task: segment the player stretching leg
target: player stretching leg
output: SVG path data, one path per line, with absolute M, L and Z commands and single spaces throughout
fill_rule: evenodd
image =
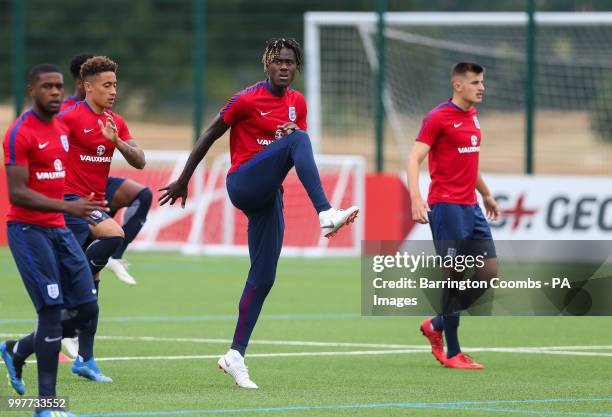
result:
M 8 341 L 0 344 L 0 353 L 8 371 L 10 384 L 20 396 L 26 392 L 21 373 L 26 359 L 31 353 L 36 353 L 38 376 L 39 398 L 55 398 L 58 366 L 57 358 L 63 333 L 77 329 L 84 336 L 80 351 L 90 371 L 96 370 L 101 375 L 93 358 L 93 341 L 97 326 L 98 306 L 92 275 L 83 252 L 70 230 L 66 228 L 62 212 L 78 218 L 88 218 L 94 211 L 105 212 L 104 202 L 93 202 L 90 194 L 87 199 L 64 201 L 65 164 L 69 148 L 65 126 L 54 117 L 59 111 L 63 92 L 63 76 L 55 66 L 43 63 L 30 70 L 28 92 L 33 101 L 32 108 L 21 115 L 8 129 L 3 144 L 10 204 L 7 220 L 9 246 L 25 286 L 37 312 L 38 322 L 36 331 L 18 341 Z M 68 416 L 72 414 L 56 408 L 40 408 L 33 414 L 39 417 Z M 62 321 L 63 311 L 70 312 L 72 323 L 64 328 Z
M 232 376 L 239 386 L 245 388 L 258 388 L 251 380 L 244 362 L 245 351 L 266 297 L 273 285 L 283 240 L 284 224 L 281 184 L 293 166 L 318 214 L 323 235 L 330 238 L 344 225 L 353 222 L 359 212 L 357 207 L 341 210 L 332 209 L 324 193 L 306 129 L 306 102 L 299 92 L 288 88 L 302 64 L 302 48 L 294 39 L 271 39 L 267 44 L 262 60 L 267 79 L 235 94 L 199 138 L 178 180 L 161 189 L 164 193 L 159 198 L 160 204 L 173 203 L 180 198 L 183 208 L 188 194 L 188 183 L 196 167 L 216 140 L 230 128 L 231 167 L 226 180 L 228 193 L 232 203 L 248 216 L 248 242 L 251 265 L 239 305 L 239 314 L 231 349 L 219 359 L 218 365 Z
M 122 117 L 110 110 L 115 101 L 117 80 L 116 76 L 117 64 L 107 57 L 97 56 L 86 61 L 81 68 L 81 77 L 86 93 L 85 100 L 78 102 L 61 113 L 59 117 L 68 127 L 71 147 L 68 158 L 65 199 L 72 200 L 93 191 L 98 198 L 104 198 L 113 153 L 116 148 L 120 151 L 130 165 L 141 170 L 145 165 L 145 158 L 143 152 L 132 138 L 128 128 Z M 86 247 L 86 254 L 95 275 L 106 265 L 108 259 L 124 244 L 124 230 L 108 214 L 102 213 L 100 217 L 92 219 L 96 226 L 91 226 L 81 220 L 67 216 L 67 224 L 84 246 L 89 236 L 93 237 L 93 242 Z
M 474 279 L 489 280 L 497 275 L 497 262 L 495 248 L 490 228 L 477 202 L 475 188 L 482 195 L 488 219 L 496 220 L 501 211 L 479 172 L 479 157 L 481 134 L 475 104 L 481 103 L 484 92 L 484 68 L 479 64 L 463 62 L 453 66 L 451 78 L 453 93 L 452 98 L 431 110 L 424 119 L 409 158 L 408 173 L 413 220 L 423 224 L 429 223 L 438 255 L 467 254 L 480 255 L 485 258 L 484 267 L 477 271 Z M 459 295 L 444 288 L 441 295 L 443 314 L 424 320 L 421 325 L 421 331 L 431 344 L 433 355 L 447 368 L 480 369 L 485 368 L 461 352 L 458 336 L 460 311 L 470 306 L 484 291 L 480 289 L 463 291 Z M 429 168 L 431 179 L 427 202 L 422 198 L 419 188 L 419 166 L 427 155 L 429 159 Z M 463 279 L 462 275 L 449 271 L 444 271 L 455 279 Z M 443 333 L 447 344 L 447 354 L 444 353 Z
M 59 118 L 65 123 L 69 130 L 70 151 L 68 157 L 65 198 L 68 202 L 93 192 L 96 198 L 104 199 L 113 152 L 117 148 L 131 165 L 139 169 L 144 167 L 145 159 L 143 151 L 139 149 L 122 117 L 110 111 L 116 96 L 116 76 L 117 64 L 107 57 L 97 56 L 89 59 L 81 65 L 80 80 L 86 93 L 85 100 L 75 103 L 60 114 Z M 91 225 L 81 219 L 66 215 L 66 222 L 84 248 L 94 277 L 96 289 L 99 290 L 99 273 L 113 254 L 124 249 L 125 234 L 123 229 L 106 211 L 91 217 Z M 76 347 L 74 343 L 66 343 L 65 346 L 72 355 Z
M 144 224 L 152 202 L 152 193 L 149 188 L 131 179 L 109 176 L 105 192 L 109 205 L 111 218 L 122 208 L 127 208 L 124 214 L 122 227 L 124 231 L 124 243 L 117 248 L 108 261 L 106 268 L 113 272 L 118 279 L 127 284 L 135 285 L 136 281 L 127 270 L 128 264 L 122 257 L 127 247 L 139 233 Z M 84 62 L 95 55 L 84 53 L 74 57 L 69 66 L 75 82 L 75 90 L 74 95 L 66 99 L 62 105 L 62 111 L 85 99 L 86 93 L 83 81 L 80 75 L 80 70 Z

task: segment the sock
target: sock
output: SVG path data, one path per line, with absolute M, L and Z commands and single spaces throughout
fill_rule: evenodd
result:
M 9 354 L 14 355 L 16 350 L 15 347 L 16 346 L 18 342 L 15 340 L 7 340 L 6 343 L 6 348 L 8 353 L 9 351 Z
M 99 297 L 99 290 L 100 280 L 94 280 L 94 284 L 96 291 L 96 292 Z
M 112 258 L 117 259 L 121 259 L 127 247 L 135 238 L 142 228 L 146 220 L 147 215 L 151 205 L 153 196 L 151 190 L 145 187 L 140 191 L 132 202 L 127 208 L 124 214 L 123 223 L 124 221 L 123 228 L 125 236 L 123 243 L 118 247 L 112 255 Z
M 13 348 L 13 354 L 20 358 L 24 360 L 34 353 L 34 343 L 35 333 L 33 332 L 16 342 L 15 346 Z
M 253 284 L 247 281 L 239 304 L 239 315 L 232 343 L 231 348 L 239 352 L 244 357 L 249 340 L 263 306 L 264 301 L 272 286 L 263 286 L 258 288 Z
M 87 361 L 93 357 L 94 343 L 95 336 L 97 329 L 99 310 L 98 303 L 95 301 L 77 307 L 77 315 L 73 318 L 77 331 L 78 329 L 79 351 L 79 355 L 84 362 Z
M 100 272 L 105 266 L 113 252 L 123 243 L 124 238 L 117 236 L 111 237 L 101 237 L 93 241 L 87 248 L 85 252 L 87 258 L 89 262 L 90 267 L 93 275 Z
M 34 346 L 37 362 L 39 393 L 39 397 L 56 397 L 56 388 L 58 365 L 58 355 L 60 351 L 62 334 L 61 319 L 61 306 L 50 306 L 42 309 L 38 314 L 38 325 L 35 335 Z
M 312 203 L 318 213 L 330 209 L 331 206 L 323 190 L 318 170 L 314 158 L 310 139 L 306 133 L 302 131 L 296 131 L 288 136 L 292 141 L 291 154 L 297 174 L 302 184 L 307 192 Z
M 433 330 L 438 331 L 442 331 L 443 329 L 443 319 L 442 315 L 437 315 L 432 319 L 431 323 Z
M 444 334 L 447 346 L 447 358 L 451 358 L 462 351 L 459 344 L 458 333 L 459 322 L 460 316 L 458 312 L 453 314 L 443 316 L 443 322 Z
M 62 338 L 73 338 L 77 336 L 77 332 L 75 318 L 78 311 L 75 309 L 62 309 L 61 321 L 62 329 Z

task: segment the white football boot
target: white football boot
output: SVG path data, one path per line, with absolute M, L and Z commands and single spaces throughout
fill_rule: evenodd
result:
M 347 224 L 353 223 L 359 212 L 359 208 L 355 206 L 352 206 L 345 210 L 341 209 L 337 210 L 333 208 L 319 213 L 319 220 L 323 236 L 330 238 L 334 236 L 340 228 Z
M 76 358 L 78 355 L 79 346 L 78 337 L 73 337 L 75 338 L 63 338 L 61 342 L 62 345 L 68 354 L 72 359 Z
M 136 280 L 127 272 L 128 263 L 122 259 L 109 258 L 108 262 L 105 267 L 110 270 L 118 279 L 126 284 L 131 285 L 136 285 Z
M 242 388 L 257 389 L 258 387 L 249 377 L 248 369 L 244 362 L 244 358 L 237 350 L 231 349 L 224 355 L 218 360 L 218 368 L 221 369 L 226 373 L 232 376 L 237 385 Z

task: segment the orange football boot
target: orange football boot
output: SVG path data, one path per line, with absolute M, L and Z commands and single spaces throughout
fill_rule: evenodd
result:
M 442 331 L 437 331 L 432 328 L 431 323 L 433 318 L 429 318 L 424 320 L 421 324 L 420 329 L 421 333 L 427 338 L 431 346 L 433 356 L 443 365 L 447 364 L 446 363 L 446 356 L 444 350 L 444 343 L 442 335 Z
M 475 369 L 473 370 L 481 369 L 485 369 L 484 365 L 479 364 L 473 361 L 473 359 L 468 355 L 461 352 L 451 358 L 446 359 L 444 366 L 448 368 L 463 369 Z

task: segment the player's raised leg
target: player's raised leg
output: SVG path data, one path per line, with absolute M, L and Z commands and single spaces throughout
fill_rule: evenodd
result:
M 136 281 L 132 275 L 127 271 L 129 264 L 123 259 L 123 255 L 127 247 L 134 239 L 143 227 L 152 202 L 152 194 L 149 188 L 133 180 L 129 179 L 114 177 L 109 177 L 106 188 L 106 198 L 109 203 L 112 217 L 120 209 L 126 207 L 123 217 L 123 222 L 122 226 L 125 235 L 123 243 L 113 253 L 106 266 L 121 281 L 130 285 L 135 285 Z

